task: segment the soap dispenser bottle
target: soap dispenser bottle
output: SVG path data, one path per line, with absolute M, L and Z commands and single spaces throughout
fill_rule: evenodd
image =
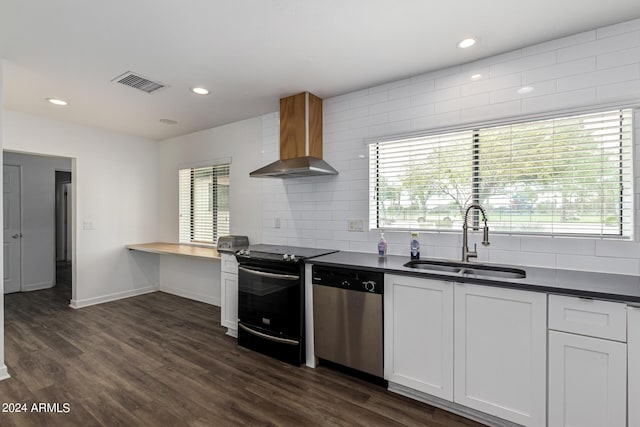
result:
M 380 258 L 384 258 L 387 254 L 387 250 L 388 246 L 386 241 L 384 237 L 384 233 L 380 233 L 380 239 L 378 243 L 378 254 Z
M 412 232 L 411 234 L 410 251 L 411 260 L 418 260 L 420 257 L 420 244 L 418 239 L 419 235 L 418 232 Z

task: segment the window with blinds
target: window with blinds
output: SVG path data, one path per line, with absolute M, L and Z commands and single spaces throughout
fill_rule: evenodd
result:
M 480 203 L 486 209 L 492 231 L 554 235 L 589 235 L 630 237 L 633 231 L 632 109 L 622 109 L 504 125 L 483 127 L 463 131 L 371 143 L 369 147 L 370 169 L 370 228 L 439 230 L 460 229 L 465 209 L 472 202 Z
M 222 165 L 183 169 L 179 170 L 179 239 L 181 243 L 198 243 L 215 244 L 219 236 L 229 234 L 229 219 L 230 215 L 229 202 L 229 164 Z

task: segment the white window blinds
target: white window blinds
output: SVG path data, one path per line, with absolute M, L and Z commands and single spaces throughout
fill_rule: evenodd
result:
M 370 228 L 457 229 L 461 228 L 464 206 L 477 201 L 485 207 L 492 230 L 513 233 L 533 233 L 559 235 L 631 236 L 633 227 L 632 110 L 622 109 L 500 126 L 482 127 L 460 132 L 370 144 Z
M 179 169 L 179 239 L 181 243 L 203 243 L 212 244 L 216 243 L 219 236 L 229 234 L 229 164 L 213 166 Z

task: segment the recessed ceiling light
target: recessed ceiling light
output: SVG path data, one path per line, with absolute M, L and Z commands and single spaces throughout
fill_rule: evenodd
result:
M 520 94 L 526 94 L 531 92 L 534 91 L 534 87 L 528 86 L 524 86 L 517 90 L 517 93 Z
M 470 79 L 476 81 L 474 80 L 478 80 L 482 78 L 482 75 L 480 74 L 473 74 L 470 78 Z
M 207 95 L 211 92 L 205 88 L 199 87 L 195 87 L 191 89 L 192 92 L 199 95 Z
M 177 121 L 170 119 L 160 119 L 159 122 L 165 124 L 169 125 L 173 125 L 177 124 Z
M 45 98 L 46 100 L 47 101 L 55 105 L 62 106 L 66 106 L 69 104 L 65 101 L 60 99 L 52 98 Z
M 476 39 L 472 38 L 466 38 L 464 39 L 458 43 L 458 47 L 463 48 L 467 48 L 472 46 L 476 44 Z

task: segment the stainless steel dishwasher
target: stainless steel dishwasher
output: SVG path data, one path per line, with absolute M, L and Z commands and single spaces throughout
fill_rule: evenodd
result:
M 376 272 L 314 265 L 312 269 L 314 336 L 315 355 L 319 358 L 381 378 L 383 374 L 383 273 Z

